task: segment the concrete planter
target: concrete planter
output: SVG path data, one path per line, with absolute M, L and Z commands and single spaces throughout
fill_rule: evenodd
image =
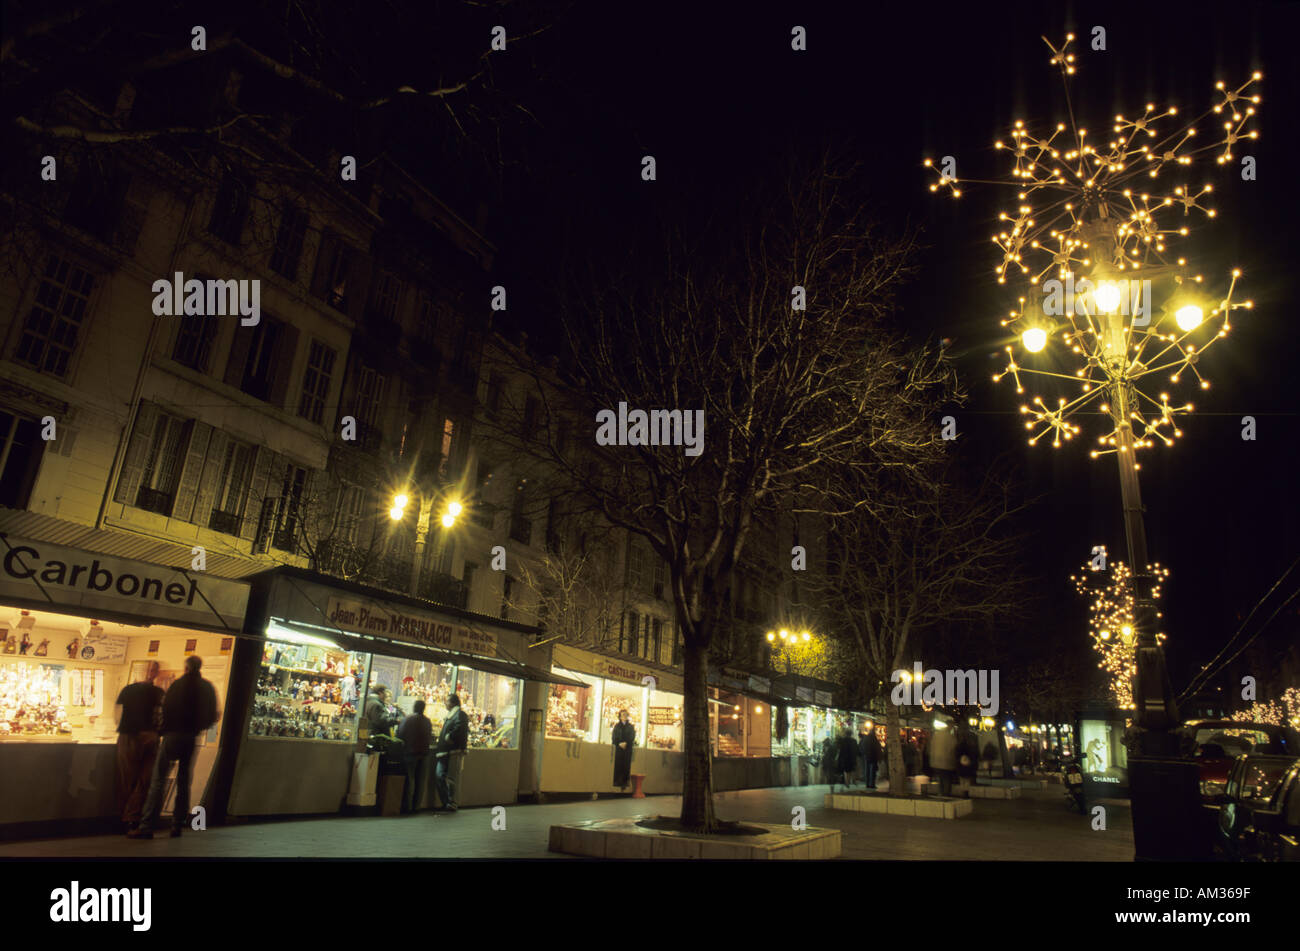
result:
M 838 858 L 842 853 L 841 831 L 822 828 L 792 829 L 788 826 L 759 823 L 744 823 L 766 829 L 765 834 L 750 836 L 725 835 L 711 836 L 645 829 L 636 825 L 638 818 L 619 818 L 553 826 L 549 830 L 549 851 L 594 858 L 617 859 L 713 859 L 736 860 L 797 859 L 809 860 Z
M 933 796 L 925 797 L 892 797 L 887 795 L 856 793 L 826 794 L 824 807 L 831 809 L 893 815 L 903 815 L 928 818 L 954 819 L 971 814 L 974 805 L 968 800 Z
M 981 785 L 967 787 L 963 790 L 970 799 L 1010 799 L 1021 798 L 1021 786 L 989 786 Z

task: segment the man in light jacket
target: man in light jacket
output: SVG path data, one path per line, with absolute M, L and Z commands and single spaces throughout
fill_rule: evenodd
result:
M 468 735 L 468 718 L 461 709 L 458 694 L 452 693 L 447 697 L 446 704 L 448 712 L 435 747 L 435 781 L 443 811 L 457 811 L 454 789 L 458 784 L 459 775 L 449 779 L 449 771 L 461 763 L 460 753 L 467 749 Z
M 941 721 L 937 721 L 928 746 L 930 765 L 939 780 L 941 796 L 950 796 L 953 778 L 957 767 L 957 741 L 952 727 L 947 724 L 939 725 Z

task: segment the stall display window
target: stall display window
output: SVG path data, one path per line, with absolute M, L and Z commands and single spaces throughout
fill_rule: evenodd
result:
M 775 757 L 789 756 L 794 754 L 794 711 L 787 708 L 784 713 L 787 718 L 787 733 L 783 739 L 779 738 L 779 718 L 782 709 L 777 706 L 772 706 L 769 711 L 771 744 L 771 755 Z
M 807 756 L 812 755 L 814 751 L 814 735 L 813 708 L 799 707 L 790 709 L 791 724 L 789 734 L 789 741 L 792 755 Z
M 251 737 L 273 737 L 338 742 L 354 742 L 362 687 L 365 681 L 369 654 L 350 652 L 331 645 L 294 643 L 268 640 L 265 645 L 249 729 Z
M 68 715 L 64 671 L 59 665 L 12 663 L 0 666 L 0 737 L 23 736 L 72 739 L 73 730 Z
M 745 730 L 748 720 L 744 710 L 744 698 L 739 694 L 719 690 L 718 688 L 710 688 L 710 721 L 714 756 L 744 756 L 746 748 Z
M 426 704 L 424 715 L 433 722 L 435 737 L 446 718 L 446 699 L 455 689 L 457 670 L 456 665 L 428 663 L 416 660 L 397 660 L 389 658 L 378 658 L 375 666 L 383 666 L 376 683 L 384 683 L 402 716 L 413 714 L 415 700 L 422 699 Z
M 503 675 L 460 666 L 458 670 L 457 692 L 469 722 L 469 749 L 516 749 L 518 708 L 521 694 L 521 680 Z
M 548 699 L 545 726 L 546 738 L 569 740 L 582 739 L 595 742 L 599 734 L 597 714 L 601 700 L 602 681 L 585 677 L 555 667 L 556 672 L 571 678 L 583 681 L 589 685 L 580 687 L 562 684 L 553 684 Z
M 669 751 L 679 751 L 682 747 L 683 706 L 684 700 L 682 695 L 659 691 L 654 691 L 649 698 L 647 706 L 647 731 L 642 745 L 649 749 Z
M 611 743 L 613 726 L 618 723 L 619 710 L 626 709 L 635 731 L 637 745 L 642 747 L 646 743 L 644 728 L 645 719 L 644 710 L 645 688 L 606 679 L 601 707 L 600 732 L 600 742 Z
M 771 714 L 768 703 L 743 696 L 742 701 L 746 706 L 746 710 L 748 741 L 746 751 L 746 756 L 766 758 L 772 755 L 772 747 Z

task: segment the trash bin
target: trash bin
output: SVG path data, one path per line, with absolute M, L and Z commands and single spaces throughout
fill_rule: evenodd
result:
M 348 805 L 367 807 L 375 805 L 377 780 L 379 773 L 380 754 L 374 753 L 355 753 L 353 770 L 347 800 Z

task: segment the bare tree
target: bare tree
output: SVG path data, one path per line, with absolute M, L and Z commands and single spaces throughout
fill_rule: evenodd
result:
M 911 241 L 881 234 L 853 194 L 853 173 L 824 158 L 791 171 L 769 200 L 750 200 L 738 215 L 739 229 L 714 228 L 695 240 L 676 239 L 654 257 L 662 268 L 633 262 L 619 274 L 591 273 L 564 296 L 564 364 L 550 379 L 536 373 L 538 396 L 544 401 L 538 429 L 549 429 L 546 447 L 521 441 L 520 450 L 545 454 L 576 497 L 591 499 L 606 521 L 646 540 L 668 566 L 672 602 L 683 640 L 685 773 L 681 825 L 700 832 L 715 829 L 706 684 L 710 648 L 725 623 L 732 574 L 763 506 L 779 505 L 786 511 L 853 512 L 863 500 L 827 494 L 825 472 L 907 469 L 939 436 L 924 414 L 936 391 L 950 387 L 951 373 L 934 354 L 915 351 L 883 329 L 893 291 L 907 272 Z M 558 453 L 552 436 L 559 419 L 572 412 L 594 436 L 596 412 L 619 410 L 667 409 L 660 445 L 586 445 L 583 452 Z M 688 453 L 683 428 L 667 429 L 703 413 L 703 441 Z
M 857 491 L 872 497 L 872 505 L 836 523 L 837 551 L 823 587 L 823 603 L 836 628 L 851 642 L 861 678 L 869 683 L 889 682 L 894 671 L 911 669 L 927 637 L 943 626 L 968 620 L 1005 619 L 1019 614 L 1024 591 L 1013 568 L 1019 541 L 1012 527 L 1015 516 L 1024 509 L 1007 482 L 990 473 L 975 489 L 963 489 L 951 466 L 946 473 L 936 461 L 932 480 L 900 479 L 893 475 L 868 483 L 855 483 Z M 905 793 L 899 707 L 892 702 L 887 705 L 887 746 L 892 795 Z

